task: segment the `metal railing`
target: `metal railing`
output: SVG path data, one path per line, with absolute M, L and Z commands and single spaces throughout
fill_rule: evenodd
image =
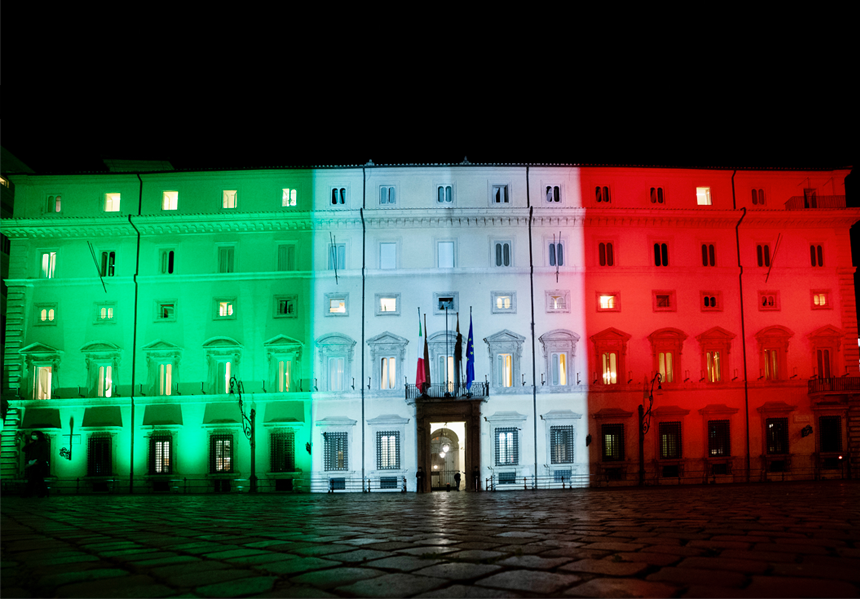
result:
M 860 391 L 860 377 L 830 377 L 828 378 L 817 378 L 808 380 L 808 393 L 811 394 L 829 392 L 855 392 Z
M 465 397 L 489 397 L 489 385 L 485 382 L 474 381 L 468 388 L 464 383 L 452 383 L 447 385 L 444 383 L 432 384 L 422 393 L 415 384 L 406 384 L 406 400 L 412 400 L 424 396 L 432 398 L 444 398 L 448 397 L 452 398 Z
M 846 196 L 842 195 L 830 195 L 828 196 L 816 196 L 812 197 L 798 196 L 790 197 L 785 204 L 785 210 L 791 210 L 820 209 L 846 209 Z

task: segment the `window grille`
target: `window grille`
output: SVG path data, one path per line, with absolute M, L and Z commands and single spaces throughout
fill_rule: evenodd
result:
M 173 472 L 172 465 L 172 435 L 154 435 L 150 437 L 149 448 L 149 470 L 150 474 L 169 474 Z
M 502 465 L 518 465 L 518 432 L 517 428 L 497 428 L 495 431 L 495 463 L 497 466 Z
M 98 434 L 90 437 L 88 441 L 88 467 L 87 472 L 88 476 L 107 476 L 112 474 L 112 441 L 110 435 Z
M 381 470 L 396 469 L 400 468 L 400 431 L 382 431 L 377 433 L 377 469 Z
M 499 478 L 499 484 L 516 484 L 516 472 L 501 472 L 498 474 Z
M 341 477 L 339 478 L 330 478 L 330 490 L 346 490 L 346 479 Z
M 574 439 L 573 426 L 553 426 L 550 431 L 551 443 L 551 464 L 557 464 L 570 463 L 574 462 Z
M 842 452 L 841 427 L 841 416 L 822 416 L 819 418 L 820 448 L 820 452 Z
M 600 266 L 614 266 L 614 258 L 613 243 L 599 243 L 599 262 Z
M 767 440 L 767 450 L 768 454 L 788 454 L 788 418 L 772 418 L 766 420 Z
M 324 459 L 324 469 L 327 471 L 348 470 L 348 433 L 344 432 L 337 432 L 335 433 L 324 433 L 325 446 Z
M 709 456 L 716 457 L 731 456 L 730 447 L 730 421 L 726 420 L 708 421 L 708 428 Z
M 398 477 L 380 477 L 380 489 L 398 489 Z
M 295 453 L 294 432 L 277 432 L 270 435 L 271 445 L 271 460 L 270 464 L 272 472 L 291 472 L 295 471 Z
M 602 433 L 603 443 L 602 452 L 604 461 L 620 461 L 624 460 L 624 428 L 623 424 L 604 424 L 602 427 Z
M 563 483 L 561 482 L 570 483 L 572 475 L 572 469 L 567 469 L 565 470 L 556 470 L 553 472 L 554 478 L 554 483 Z
M 233 470 L 233 434 L 217 434 L 210 437 L 210 473 L 231 473 Z
M 663 422 L 659 424 L 659 430 L 661 446 L 661 459 L 678 459 L 682 457 L 681 434 L 681 422 Z

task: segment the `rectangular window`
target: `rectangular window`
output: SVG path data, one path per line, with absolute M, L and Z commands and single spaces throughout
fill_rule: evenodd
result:
M 779 373 L 779 351 L 776 349 L 763 349 L 764 357 L 764 376 L 766 380 L 777 380 L 780 378 Z
M 161 396 L 170 396 L 172 392 L 172 379 L 173 363 L 160 363 L 158 366 L 158 386 L 157 393 Z
M 674 381 L 674 367 L 673 352 L 664 351 L 662 352 L 658 352 L 658 371 L 661 375 L 662 382 L 671 383 Z
M 295 437 L 294 432 L 277 432 L 270 434 L 270 444 L 271 452 L 270 461 L 271 471 L 282 473 L 295 471 Z
M 564 247 L 563 242 L 559 241 L 557 242 L 550 242 L 548 247 L 549 265 L 552 266 L 564 266 Z
M 234 273 L 234 247 L 231 246 L 227 247 L 218 247 L 218 263 L 219 273 Z
M 297 298 L 293 296 L 283 297 L 275 297 L 275 317 L 297 317 Z
M 397 301 L 397 297 L 393 296 L 385 297 L 387 296 L 383 296 L 379 298 L 379 313 L 394 313 L 398 312 Z
M 560 203 L 560 186 L 547 185 L 545 188 L 545 196 L 547 203 Z
M 227 209 L 235 209 L 237 206 L 237 190 L 223 190 L 222 193 L 222 208 Z
M 788 439 L 788 418 L 770 418 L 766 420 L 766 428 L 767 454 L 787 454 L 789 450 Z
M 98 365 L 97 386 L 97 397 L 112 397 L 113 392 L 112 365 Z
M 617 384 L 617 357 L 616 353 L 612 352 L 611 353 L 607 352 L 602 354 L 602 376 L 603 384 L 609 385 L 610 384 Z
M 841 425 L 841 416 L 820 416 L 819 420 L 820 452 L 825 453 L 835 453 L 842 452 Z
M 829 293 L 821 291 L 812 291 L 812 309 L 820 309 L 831 308 L 829 300 Z
M 292 361 L 288 359 L 280 359 L 277 364 L 278 373 L 277 388 L 277 392 L 290 392 L 290 386 L 292 365 Z
M 112 438 L 108 435 L 102 435 L 94 434 L 88 439 L 87 472 L 87 476 L 108 476 L 112 474 Z
M 512 308 L 512 294 L 494 294 L 494 312 L 510 311 Z
M 221 473 L 231 473 L 233 470 L 233 434 L 215 434 L 210 436 L 210 473 L 214 474 Z
M 34 379 L 33 392 L 33 398 L 41 400 L 44 399 L 51 399 L 52 395 L 52 366 L 34 366 L 33 379 Z
M 104 201 L 104 212 L 120 212 L 120 207 L 121 193 L 106 193 Z
M 295 260 L 296 244 L 280 244 L 277 248 L 277 271 L 282 272 L 296 271 Z
M 810 245 L 810 251 L 811 267 L 824 267 L 823 254 L 823 249 L 821 245 Z
M 574 462 L 574 451 L 573 426 L 552 426 L 550 430 L 551 464 L 562 464 Z
M 567 378 L 567 353 L 561 352 L 551 353 L 551 370 L 552 368 L 550 383 L 554 386 L 564 386 L 568 385 Z
M 282 191 L 282 207 L 296 207 L 297 189 L 285 188 Z
M 779 292 L 762 291 L 758 293 L 758 302 L 759 310 L 765 311 L 770 310 L 780 310 L 780 299 Z
M 230 390 L 230 380 L 232 376 L 232 365 L 231 361 L 219 361 L 217 364 L 217 369 L 214 394 L 228 394 Z
M 681 422 L 662 422 L 659 424 L 660 446 L 660 451 L 661 459 L 678 459 L 682 457 L 681 434 Z
M 176 317 L 176 304 L 173 302 L 157 302 L 157 311 L 156 320 L 163 321 L 175 321 Z
M 331 357 L 328 359 L 329 375 L 329 391 L 345 391 L 345 357 Z
M 666 311 L 676 311 L 675 296 L 675 291 L 653 291 L 653 309 L 655 312 Z
M 400 469 L 400 435 L 398 431 L 386 431 L 384 432 L 377 432 L 377 469 L 384 470 Z
M 664 204 L 664 191 L 662 187 L 651 187 L 650 190 L 650 199 L 651 203 L 658 204 Z
M 392 205 L 396 204 L 396 194 L 394 186 L 380 186 L 380 198 L 379 205 Z
M 598 246 L 599 254 L 599 262 L 600 266 L 614 266 L 614 244 L 611 242 L 600 242 Z
M 495 428 L 495 450 L 496 466 L 514 465 L 518 465 L 518 432 L 517 428 Z
M 700 307 L 702 311 L 722 311 L 721 293 L 717 292 L 712 292 L 704 291 L 700 293 Z
M 730 421 L 726 420 L 708 421 L 708 433 L 709 457 L 726 457 L 731 456 L 730 443 Z
M 332 187 L 331 190 L 331 207 L 341 207 L 345 206 L 347 194 L 347 189 L 344 187 Z
M 154 435 L 150 437 L 149 446 L 149 472 L 154 475 L 169 474 L 173 473 L 172 448 L 172 435 Z
M 624 428 L 623 424 L 604 424 L 601 431 L 602 435 L 602 457 L 603 461 L 623 461 L 625 456 L 624 449 Z
M 113 277 L 115 274 L 115 252 L 101 252 L 101 258 L 100 275 L 103 277 Z
M 711 200 L 710 187 L 697 187 L 696 189 L 697 205 L 710 205 L 712 204 Z
M 569 295 L 568 291 L 558 290 L 553 290 L 551 291 L 546 291 L 547 312 L 568 312 L 568 304 L 567 300 Z
M 596 202 L 601 203 L 610 203 L 611 199 L 610 194 L 610 188 L 607 186 L 595 186 L 595 198 Z
M 396 357 L 383 357 L 381 360 L 381 364 L 380 379 L 381 389 L 386 390 L 395 389 L 396 383 Z
M 498 354 L 496 359 L 497 385 L 501 387 L 512 387 L 513 383 L 512 354 Z
M 234 302 L 231 300 L 226 300 L 222 301 L 218 301 L 218 317 L 225 318 L 234 316 Z
M 598 293 L 598 311 L 611 311 L 618 310 L 620 307 L 618 301 L 617 294 L 608 294 Z
M 53 194 L 47 196 L 46 201 L 46 213 L 61 213 L 62 198 L 60 194 Z
M 329 313 L 336 314 L 342 314 L 346 313 L 346 304 L 345 299 L 329 299 Z
M 115 312 L 115 307 L 113 303 L 109 304 L 97 304 L 96 309 L 98 322 L 104 322 L 113 321 Z
M 43 252 L 41 255 L 41 278 L 54 278 L 55 274 L 56 258 L 56 252 Z
M 380 269 L 396 269 L 396 257 L 397 243 L 379 243 L 380 253 Z
M 324 471 L 344 471 L 348 470 L 348 432 L 338 432 L 334 433 L 328 432 L 323 434 L 325 443 L 324 454 Z
M 494 246 L 495 262 L 495 266 L 500 267 L 508 267 L 512 265 L 511 254 L 511 242 L 495 242 Z
M 455 264 L 454 249 L 454 241 L 442 241 L 437 243 L 438 268 L 454 268 Z
M 721 375 L 720 352 L 715 350 L 706 352 L 706 367 L 707 371 L 706 375 L 708 383 L 719 383 L 721 380 Z
M 177 210 L 178 206 L 178 191 L 164 191 L 162 199 L 162 210 L 167 211 L 173 211 Z
M 36 311 L 39 325 L 51 325 L 56 324 L 57 310 L 57 304 L 36 304 Z
M 437 185 L 437 204 L 446 204 L 450 205 L 453 201 L 453 189 L 451 185 Z
M 668 245 L 665 243 L 658 243 L 653 244 L 654 250 L 654 262 L 655 266 L 669 266 L 668 255 Z
M 328 249 L 328 270 L 345 269 L 345 244 L 329 244 Z
M 753 205 L 759 205 L 763 206 L 765 203 L 765 199 L 763 189 L 752 189 L 752 201 Z
M 713 244 L 702 244 L 701 248 L 702 252 L 702 260 L 703 266 L 708 267 L 708 266 L 712 267 L 715 266 L 715 248 Z
M 770 252 L 768 244 L 759 244 L 756 249 L 757 257 L 757 265 L 760 267 L 770 267 Z
M 454 357 L 451 355 L 438 355 L 438 363 L 437 378 L 432 381 L 447 382 L 447 389 L 449 392 L 453 392 L 454 373 Z
M 816 373 L 819 378 L 831 378 L 831 370 L 830 349 L 816 349 L 817 367 Z
M 172 274 L 174 271 L 175 250 L 161 250 L 160 255 L 160 274 Z
M 492 188 L 492 202 L 495 204 L 505 204 L 509 203 L 508 190 L 508 185 L 493 185 Z

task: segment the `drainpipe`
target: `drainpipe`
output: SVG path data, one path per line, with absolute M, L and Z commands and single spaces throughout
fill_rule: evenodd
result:
M 538 466 L 537 437 L 537 420 L 536 397 L 536 367 L 535 344 L 534 290 L 534 270 L 533 259 L 532 236 L 533 209 L 530 205 L 529 182 L 529 166 L 526 166 L 526 179 L 527 205 L 529 212 L 528 230 L 529 234 L 530 274 L 531 319 L 532 368 L 533 415 L 534 435 L 534 456 L 535 460 L 534 473 L 535 490 L 537 486 Z
M 746 481 L 749 482 L 751 465 L 750 454 L 750 432 L 749 409 L 748 384 L 745 327 L 743 293 L 743 267 L 741 263 L 739 240 L 739 228 L 746 215 L 746 208 L 742 207 L 743 214 L 736 225 L 736 241 L 737 261 L 739 272 L 740 312 L 741 319 L 742 349 L 744 380 L 745 424 L 746 466 Z M 734 170 L 731 179 L 732 183 L 733 209 L 736 210 L 736 204 L 735 185 L 734 178 L 737 170 Z
M 365 298 L 366 272 L 366 226 L 363 212 L 366 204 L 366 168 L 362 167 L 363 182 L 362 197 L 362 209 L 360 209 L 360 214 L 362 225 L 362 300 L 361 305 L 362 309 L 361 330 L 361 377 L 360 381 L 361 393 L 361 445 L 362 467 L 362 485 L 364 490 L 365 472 L 365 390 L 364 384 L 365 376 Z
M 135 410 L 134 395 L 136 372 L 136 344 L 138 309 L 138 282 L 140 250 L 140 233 L 132 221 L 132 216 L 129 214 L 129 223 L 135 231 L 137 236 L 136 249 L 134 283 L 134 304 L 132 356 L 132 367 L 130 401 L 131 414 L 130 417 L 130 436 L 131 440 L 130 447 L 129 486 L 129 493 L 134 494 L 134 452 L 135 430 Z M 139 196 L 138 217 L 142 212 L 142 196 L 143 184 L 139 172 L 136 175 L 139 181 Z

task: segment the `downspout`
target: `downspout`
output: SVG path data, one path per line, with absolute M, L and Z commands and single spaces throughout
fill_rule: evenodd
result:
M 135 428 L 135 411 L 134 394 L 136 375 L 136 344 L 138 309 L 138 284 L 140 249 L 140 232 L 134 224 L 132 220 L 132 215 L 128 215 L 129 223 L 135 231 L 137 236 L 136 249 L 134 281 L 134 301 L 133 324 L 132 363 L 130 402 L 131 413 L 130 418 L 130 433 L 131 441 L 130 446 L 129 491 L 130 495 L 134 493 L 134 450 Z M 139 196 L 138 217 L 142 212 L 142 194 L 143 184 L 139 172 L 136 175 L 140 183 L 139 190 Z
M 361 445 L 362 467 L 362 486 L 364 490 L 365 466 L 365 390 L 364 384 L 365 370 L 365 297 L 366 271 L 366 227 L 363 213 L 366 201 L 366 169 L 362 167 L 363 182 L 362 197 L 362 207 L 360 210 L 360 214 L 362 225 L 362 300 L 361 305 L 362 309 L 361 322 L 361 377 L 360 381 L 361 393 Z
M 529 166 L 526 166 L 526 182 L 527 204 L 529 211 L 528 229 L 529 235 L 530 279 L 531 317 L 532 370 L 533 419 L 534 431 L 534 457 L 535 461 L 534 474 L 534 489 L 537 489 L 538 463 L 537 440 L 537 420 L 536 397 L 536 367 L 535 344 L 534 290 L 534 270 L 533 259 L 532 236 L 533 207 L 530 206 L 529 182 Z
M 748 383 L 746 347 L 743 293 L 743 284 L 742 280 L 743 272 L 743 267 L 741 263 L 739 240 L 739 227 L 744 219 L 746 214 L 746 208 L 742 207 L 743 214 L 736 225 L 736 241 L 737 261 L 739 272 L 740 313 L 741 319 L 742 347 L 744 382 L 745 417 L 746 473 L 746 481 L 749 482 L 751 465 L 750 454 L 750 433 L 749 410 Z M 736 210 L 735 184 L 734 179 L 737 170 L 734 170 L 731 179 L 732 183 L 733 209 Z

